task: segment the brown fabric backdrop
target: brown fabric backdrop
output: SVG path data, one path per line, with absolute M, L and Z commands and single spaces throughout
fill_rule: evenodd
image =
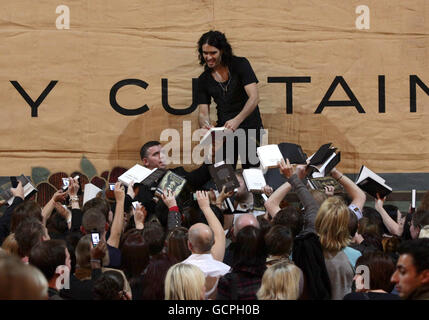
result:
M 197 125 L 197 110 L 186 116 L 177 116 L 166 113 L 161 102 L 161 78 L 169 80 L 169 104 L 176 108 L 187 108 L 192 102 L 192 78 L 197 78 L 202 70 L 197 61 L 196 43 L 201 34 L 215 28 L 225 33 L 236 55 L 248 57 L 259 79 L 260 105 L 264 125 L 269 131 L 269 143 L 292 142 L 301 144 L 305 152 L 311 155 L 322 143 L 333 142 L 342 152 L 341 171 L 356 172 L 363 163 L 376 172 L 423 172 L 429 170 L 428 111 L 429 97 L 417 86 L 417 113 L 410 113 L 410 75 L 416 75 L 429 86 L 428 59 L 429 2 L 423 0 L 353 1 L 327 0 L 323 1 L 277 0 L 189 0 L 185 1 L 157 0 L 104 1 L 99 0 L 47 1 L 40 2 L 3 0 L 0 15 L 0 87 L 2 124 L 0 146 L 0 175 L 30 174 L 32 166 L 47 167 L 51 172 L 60 171 L 70 172 L 78 169 L 83 156 L 89 159 L 99 173 L 115 166 L 130 166 L 139 161 L 139 149 L 146 140 L 159 139 L 162 130 L 168 127 L 182 130 L 182 121 L 191 121 L 194 129 Z M 367 113 L 358 113 L 355 107 L 326 107 L 320 115 L 314 112 L 336 76 L 342 76 Z M 135 86 L 124 87 L 118 92 L 117 99 L 122 106 L 131 109 L 147 104 L 151 110 L 139 116 L 123 116 L 110 107 L 109 94 L 112 85 L 126 78 L 141 79 L 149 84 L 146 90 Z M 11 80 L 18 81 L 34 101 L 52 80 L 59 81 L 38 109 L 38 117 L 31 117 L 30 107 L 12 85 Z M 293 114 L 286 114 L 286 84 L 268 83 L 268 77 L 288 77 L 293 76 L 311 76 L 311 83 L 293 84 Z M 57 30 L 55 8 L 62 3 L 70 8 L 70 30 Z M 370 8 L 370 30 L 357 30 L 355 8 L 363 3 Z M 385 75 L 386 91 L 386 113 L 378 113 L 378 75 Z M 349 99 L 339 85 L 330 100 Z

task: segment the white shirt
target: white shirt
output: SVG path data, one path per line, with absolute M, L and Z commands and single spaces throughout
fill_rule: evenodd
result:
M 193 254 L 183 261 L 183 263 L 195 265 L 201 269 L 206 277 L 220 277 L 224 275 L 230 271 L 230 266 L 219 261 L 215 260 L 211 254 Z

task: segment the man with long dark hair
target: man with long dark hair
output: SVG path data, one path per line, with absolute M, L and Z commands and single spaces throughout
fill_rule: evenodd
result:
M 212 97 L 217 106 L 217 127 L 224 127 L 234 132 L 242 128 L 246 137 L 246 150 L 245 154 L 240 153 L 243 168 L 259 165 L 256 155 L 256 148 L 260 141 L 260 131 L 263 127 L 258 105 L 259 101 L 259 95 L 257 86 L 258 80 L 248 60 L 243 57 L 238 57 L 233 54 L 232 49 L 224 34 L 218 31 L 209 31 L 201 36 L 198 42 L 199 62 L 205 69 L 198 79 L 198 94 L 197 103 L 199 107 L 199 121 L 200 127 L 209 129 L 211 126 L 209 114 L 209 108 Z M 237 140 L 234 144 L 233 160 L 227 153 L 226 158 L 236 166 L 238 155 L 238 145 Z M 249 158 L 250 152 L 254 154 L 252 159 Z M 249 145 L 253 143 L 253 147 L 249 149 Z

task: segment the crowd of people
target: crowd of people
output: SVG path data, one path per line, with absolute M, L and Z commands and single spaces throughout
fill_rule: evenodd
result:
M 365 206 L 367 196 L 352 180 L 335 168 L 329 173 L 346 191 L 338 196 L 330 187 L 323 190 L 310 190 L 307 186 L 308 166 L 303 164 L 293 165 L 285 158 L 277 165 L 286 182 L 274 190 L 268 185 L 253 193 L 248 190 L 240 170 L 235 172 L 239 185 L 238 190 L 226 192 L 225 187 L 215 191 L 208 163 L 190 172 L 181 167 L 168 169 L 186 179 L 187 191 L 180 196 L 170 189 L 155 193 L 152 186 L 138 183 L 125 186 L 117 181 L 114 188 L 114 201 L 109 201 L 103 192 L 81 206 L 80 183 L 74 178 L 69 178 L 68 190 L 58 190 L 43 208 L 31 199 L 25 199 L 22 184 L 10 189 L 15 199 L 0 218 L 0 299 L 145 300 L 257 300 L 370 300 L 429 299 L 429 192 L 415 212 L 400 212 L 397 207 L 385 203 L 386 199 L 378 197 L 371 207 Z M 251 131 L 263 129 L 259 108 L 258 81 L 248 60 L 234 55 L 225 35 L 217 31 L 204 33 L 198 42 L 199 60 L 205 70 L 199 78 L 197 99 L 200 127 L 211 128 L 209 107 L 213 99 L 217 106 L 217 126 L 233 131 L 243 129 L 247 138 L 251 138 Z M 167 169 L 162 154 L 162 145 L 156 140 L 144 144 L 140 151 L 141 164 L 149 169 Z M 236 142 L 229 159 L 236 169 L 239 149 Z M 299 206 L 284 200 L 289 192 L 297 193 Z M 245 168 L 258 163 L 248 162 L 248 153 L 240 156 Z M 258 203 L 259 193 L 264 193 L 267 199 L 261 209 Z M 246 143 L 260 144 L 258 139 L 247 139 Z
M 400 212 L 397 207 L 384 203 L 385 199 L 375 199 L 373 207 L 365 206 L 366 194 L 351 180 L 335 167 L 330 174 L 346 191 L 338 195 L 328 188 L 323 191 L 310 189 L 306 183 L 307 165 L 291 165 L 287 159 L 279 163 L 279 171 L 288 180 L 274 191 L 268 185 L 260 191 L 268 196 L 262 211 L 255 205 L 256 193 L 249 192 L 239 169 L 235 172 L 241 186 L 235 191 L 214 193 L 206 163 L 190 173 L 181 168 L 170 169 L 186 178 L 190 185 L 190 197 L 178 197 L 169 189 L 156 197 L 150 187 L 140 184 L 125 186 L 120 182 L 115 183 L 114 201 L 108 200 L 102 192 L 80 207 L 79 182 L 70 177 L 67 191 L 60 189 L 42 209 L 35 200 L 25 199 L 21 183 L 11 190 L 15 198 L 0 219 L 0 299 L 147 300 L 179 299 L 260 300 L 368 300 L 429 299 L 429 192 L 423 199 L 415 212 Z M 158 141 L 145 143 L 141 150 L 142 162 L 148 169 L 165 168 L 160 151 L 162 147 Z M 295 192 L 299 200 L 299 205 L 285 201 L 288 192 Z M 224 203 L 227 198 L 232 200 L 233 210 Z

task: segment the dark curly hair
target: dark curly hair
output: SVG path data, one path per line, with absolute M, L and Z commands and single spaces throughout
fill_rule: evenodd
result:
M 225 34 L 218 31 L 211 31 L 204 33 L 200 38 L 198 42 L 198 51 L 199 55 L 200 65 L 204 66 L 207 71 L 208 68 L 206 62 L 203 56 L 202 47 L 205 43 L 222 51 L 221 60 L 222 64 L 229 67 L 231 64 L 233 54 L 231 45 L 228 42 L 225 36 Z

